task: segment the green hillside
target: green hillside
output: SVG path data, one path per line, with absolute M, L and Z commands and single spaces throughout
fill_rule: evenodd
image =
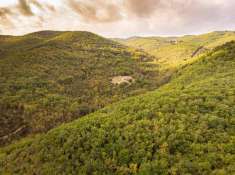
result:
M 176 68 L 180 65 L 186 64 L 197 59 L 201 54 L 206 53 L 217 46 L 218 46 L 230 41 L 235 40 L 235 32 L 224 32 L 214 32 L 206 34 L 198 35 L 188 35 L 181 37 L 135 37 L 127 39 L 116 39 L 120 42 L 129 46 L 135 47 L 139 49 L 142 49 L 158 58 L 156 61 L 158 63 L 162 66 L 162 69 L 169 69 Z
M 18 137 L 33 133 L 44 132 L 64 122 L 67 122 L 94 111 L 104 106 L 129 96 L 143 93 L 159 86 L 158 66 L 151 64 L 153 57 L 143 52 L 134 50 L 122 45 L 94 34 L 87 32 L 65 32 L 43 31 L 22 36 L 0 36 L 0 123 L 1 127 L 0 134 L 0 145 Z M 112 84 L 112 79 L 117 76 L 127 76 L 131 77 L 132 83 L 127 82 L 119 85 Z
M 196 175 L 208 174 L 213 175 L 230 175 L 235 174 L 235 85 L 235 42 L 231 42 L 215 49 L 195 62 L 186 66 L 177 72 L 170 83 L 153 92 L 143 95 L 126 99 L 73 122 L 59 127 L 34 138 L 29 138 L 5 148 L 0 151 L 0 170 L 2 174 L 117 174 L 158 174 L 187 175 L 191 174 Z

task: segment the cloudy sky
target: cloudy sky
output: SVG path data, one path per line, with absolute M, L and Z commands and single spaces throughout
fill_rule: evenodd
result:
M 143 36 L 158 35 L 173 35 L 196 34 L 219 30 L 235 30 L 235 0 L 147 0 L 0 0 L 0 34 L 18 35 L 41 30 L 85 30 L 97 33 L 109 37 L 126 37 L 139 35 Z

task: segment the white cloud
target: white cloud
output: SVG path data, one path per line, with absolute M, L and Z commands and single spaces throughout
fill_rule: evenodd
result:
M 7 6 L 13 13 L 1 17 L 1 12 L 0 15 L 0 25 L 2 33 L 14 35 L 15 34 L 22 34 L 39 30 L 87 30 L 107 36 L 112 37 L 124 37 L 136 35 L 170 35 L 193 34 L 216 30 L 231 30 L 235 29 L 235 1 L 231 0 L 215 0 L 211 1 L 199 0 L 55 0 L 51 1 L 47 0 L 38 0 L 43 7 L 43 10 L 31 2 L 34 0 L 26 0 L 34 15 L 27 15 L 17 10 L 16 5 L 12 4 L 13 2 L 17 3 L 17 1 L 11 0 L 10 5 L 4 0 L 0 2 L 0 6 Z M 6 25 L 11 23 L 14 24 L 10 26 Z M 11 21 L 6 24 L 6 20 Z M 73 3 L 69 5 L 68 1 Z M 112 11 L 110 11 L 110 7 L 112 7 Z

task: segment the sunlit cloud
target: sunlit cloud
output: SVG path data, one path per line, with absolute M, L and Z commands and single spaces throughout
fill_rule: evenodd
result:
M 2 34 L 19 35 L 40 30 L 86 30 L 110 37 L 124 37 L 136 35 L 171 35 L 194 34 L 218 30 L 231 30 L 235 29 L 235 13 L 234 9 L 235 5 L 235 1 L 231 0 L 216 0 L 212 1 L 198 0 L 52 0 L 2 0 L 0 3 L 0 31 Z

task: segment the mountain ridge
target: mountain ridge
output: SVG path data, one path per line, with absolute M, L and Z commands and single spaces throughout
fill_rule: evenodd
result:
M 155 56 L 157 58 L 156 63 L 162 65 L 162 70 L 173 69 L 177 69 L 178 66 L 183 66 L 183 65 L 195 60 L 197 57 L 202 55 L 212 49 L 227 42 L 235 40 L 235 31 L 217 31 L 198 35 L 188 35 L 176 37 L 155 37 L 157 36 L 149 37 L 141 37 L 129 39 L 120 39 L 122 40 L 116 39 L 117 41 L 128 46 L 134 47 L 143 50 L 148 53 Z M 201 47 L 203 47 L 203 51 L 195 55 L 192 54 Z

